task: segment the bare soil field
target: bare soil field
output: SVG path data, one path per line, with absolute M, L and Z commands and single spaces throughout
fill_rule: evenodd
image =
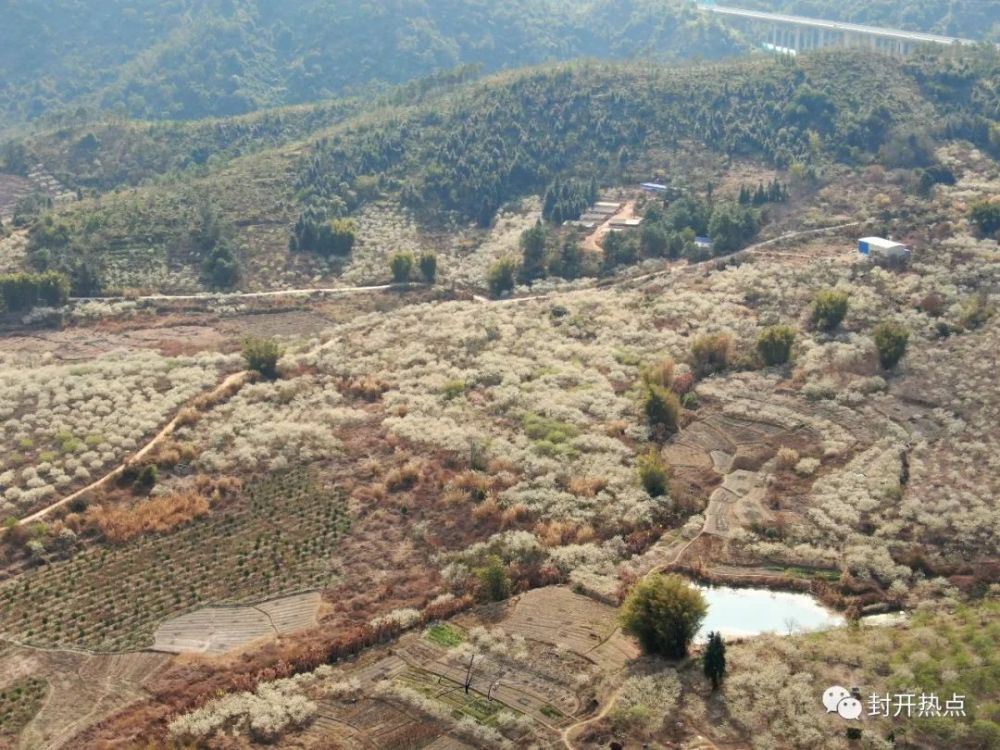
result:
M 245 607 L 208 607 L 165 621 L 154 632 L 152 650 L 173 653 L 221 654 L 261 638 L 292 633 L 315 625 L 321 597 L 318 591 L 280 598 Z
M 17 747 L 27 750 L 54 750 L 65 747 L 78 732 L 146 696 L 143 686 L 168 663 L 170 656 L 147 653 L 120 655 L 93 655 L 81 652 L 45 651 L 13 647 L 0 657 L 0 672 L 3 676 L 3 684 L 8 684 L 20 675 L 35 675 L 47 681 L 48 691 L 38 711 L 22 732 Z
M 79 328 L 54 331 L 41 329 L 29 335 L 9 335 L 0 337 L 0 352 L 20 357 L 46 357 L 58 362 L 82 362 L 114 352 L 152 349 L 174 354 L 220 349 L 226 340 L 215 328 L 204 325 L 178 325 L 169 327 L 141 328 L 117 332 L 105 332 L 95 328 Z

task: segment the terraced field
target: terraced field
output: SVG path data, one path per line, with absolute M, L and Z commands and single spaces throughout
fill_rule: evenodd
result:
M 70 560 L 53 563 L 5 583 L 0 591 L 3 613 L 0 617 L 0 633 L 15 642 L 46 646 L 82 647 L 103 651 L 118 651 L 150 646 L 156 627 L 169 617 L 210 604 L 254 602 L 266 597 L 329 586 L 336 577 L 335 551 L 350 523 L 343 498 L 336 487 L 326 486 L 308 469 L 279 474 L 250 487 L 233 507 L 193 523 L 170 536 L 147 535 L 117 548 L 90 548 Z
M 320 697 L 317 717 L 300 739 L 306 747 L 327 747 L 334 742 L 345 748 L 374 748 L 427 747 L 452 750 L 495 745 L 500 735 L 476 734 L 503 729 L 505 736 L 518 736 L 515 746 L 527 746 L 538 736 L 550 741 L 576 717 L 586 712 L 598 673 L 619 672 L 637 653 L 636 646 L 617 630 L 615 609 L 574 593 L 562 585 L 529 591 L 497 609 L 487 607 L 421 633 L 406 633 L 394 646 L 368 655 L 357 664 L 341 668 L 319 686 L 354 683 L 357 691 L 354 698 Z M 442 639 L 442 628 L 450 637 Z
M 264 637 L 289 633 L 306 628 L 316 623 L 316 614 L 321 598 L 317 591 L 303 594 L 266 601 L 252 606 L 234 607 L 208 607 L 165 621 L 154 633 L 153 650 L 166 652 L 220 654 Z

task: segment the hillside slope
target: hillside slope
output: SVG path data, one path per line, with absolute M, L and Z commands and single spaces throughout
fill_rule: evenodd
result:
M 833 161 L 866 165 L 892 140 L 893 165 L 906 166 L 911 143 L 923 143 L 927 135 L 966 138 L 988 147 L 1000 107 L 988 81 L 998 65 L 996 58 L 975 63 L 946 56 L 910 62 L 831 51 L 795 60 L 764 59 L 682 68 L 619 64 L 583 64 L 550 66 L 509 73 L 438 91 L 421 103 L 383 104 L 359 113 L 317 119 L 308 137 L 158 180 L 154 184 L 65 204 L 32 226 L 32 259 L 38 268 L 65 268 L 77 277 L 85 265 L 109 273 L 104 286 L 154 288 L 196 284 L 204 237 L 218 230 L 231 237 L 245 268 L 255 268 L 242 279 L 253 288 L 268 287 L 293 260 L 288 251 L 293 225 L 302 217 L 334 218 L 354 215 L 379 200 L 406 207 L 426 222 L 489 225 L 500 207 L 512 200 L 540 194 L 553 178 L 578 175 L 612 185 L 647 175 L 650 154 L 691 144 L 729 158 L 753 158 L 806 172 Z M 338 276 L 340 268 L 310 269 L 309 277 Z
M 4 13 L 0 41 L 0 126 L 78 107 L 120 112 L 134 117 L 183 119 L 241 114 L 265 107 L 306 102 L 351 93 L 367 93 L 375 86 L 398 83 L 471 62 L 492 70 L 581 57 L 650 57 L 661 60 L 726 56 L 742 50 L 734 31 L 678 0 L 615 0 L 607 4 L 580 0 L 514 0 L 499 4 L 475 0 L 396 0 L 358 5 L 328 0 L 280 3 L 263 0 L 174 0 L 150 5 L 129 0 L 63 0 L 45 4 L 36 0 L 15 4 Z

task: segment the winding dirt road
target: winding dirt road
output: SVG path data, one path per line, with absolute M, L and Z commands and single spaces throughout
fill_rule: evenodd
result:
M 229 302 L 286 297 L 304 297 L 343 294 L 365 293 L 395 289 L 418 288 L 426 285 L 414 282 L 397 284 L 393 283 L 369 286 L 349 287 L 300 288 L 273 291 L 216 293 L 206 292 L 183 295 L 158 294 L 133 297 L 103 297 L 71 298 L 71 303 L 100 302 L 135 302 L 202 301 Z M 607 288 L 622 286 L 676 273 L 697 271 L 715 264 L 720 258 L 713 258 L 706 261 L 686 265 L 674 264 L 663 270 L 632 276 L 624 276 L 603 280 L 598 280 L 583 286 L 532 295 L 496 300 L 473 294 L 475 301 L 494 304 L 510 304 L 573 294 L 598 288 Z M 860 225 L 862 220 L 826 227 L 792 232 L 754 244 L 732 255 L 740 255 L 754 252 L 777 243 L 809 236 L 816 236 Z
M 576 722 L 564 728 L 559 735 L 564 747 L 568 750 L 576 750 L 573 740 L 573 736 L 576 732 L 584 727 L 598 722 L 605 718 L 614 708 L 621 695 L 624 685 L 620 685 L 610 695 L 599 712 L 593 716 Z M 643 580 L 655 574 L 661 573 L 665 569 L 679 562 L 688 549 L 701 537 L 704 532 L 700 532 L 679 550 L 671 561 L 653 567 L 643 576 Z
M 40 510 L 18 521 L 17 525 L 22 525 L 41 520 L 53 511 L 88 493 L 100 488 L 109 483 L 121 475 L 129 465 L 142 459 L 171 435 L 178 426 L 181 413 L 195 400 L 217 398 L 233 387 L 241 388 L 252 375 L 251 371 L 241 371 L 230 375 L 211 390 L 197 396 L 180 409 L 170 421 L 143 447 L 116 467 L 95 481 Z

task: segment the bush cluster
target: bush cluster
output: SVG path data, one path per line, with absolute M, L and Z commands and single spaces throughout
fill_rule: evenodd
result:
M 69 298 L 70 288 L 69 279 L 65 274 L 53 271 L 40 273 L 20 273 L 0 275 L 0 297 L 6 310 L 13 312 L 25 312 L 39 306 L 56 307 L 64 305 Z
M 796 334 L 794 329 L 787 325 L 770 326 L 762 332 L 757 341 L 757 350 L 765 364 L 769 366 L 784 364 L 789 361 Z
M 811 320 L 816 328 L 823 331 L 832 331 L 839 327 L 846 316 L 849 305 L 849 300 L 847 292 L 833 289 L 826 289 L 818 292 L 815 296 Z

